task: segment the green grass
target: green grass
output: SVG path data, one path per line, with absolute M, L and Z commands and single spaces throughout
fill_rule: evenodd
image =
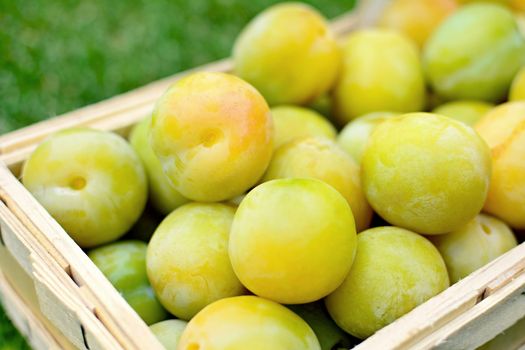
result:
M 279 0 L 190 0 L 133 0 L 123 1 L 101 0 L 58 0 L 54 1 L 36 0 L 1 0 L 0 5 L 0 133 L 4 133 L 121 93 L 174 73 L 214 60 L 228 56 L 233 42 L 240 29 L 258 12 Z M 23 348 L 22 341 L 0 309 L 0 350 Z M 306 2 L 318 7 L 326 16 L 331 17 L 349 10 L 353 4 L 354 0 L 310 0 Z

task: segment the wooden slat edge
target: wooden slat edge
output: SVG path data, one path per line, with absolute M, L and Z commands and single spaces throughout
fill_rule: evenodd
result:
M 80 248 L 13 175 L 2 165 L 0 169 L 0 196 L 7 205 L 10 211 L 38 242 L 43 247 L 58 261 L 65 261 L 69 269 L 71 281 L 80 288 L 85 288 L 90 291 L 93 296 L 92 302 L 96 304 L 96 312 L 107 328 L 125 349 L 162 349 L 161 345 L 149 330 L 147 326 L 126 302 Z
M 2 241 L 13 258 L 27 275 L 33 280 L 35 290 L 41 313 L 47 317 L 73 344 L 82 349 L 86 342 L 85 338 L 87 334 L 96 334 L 97 336 L 90 349 L 101 348 L 118 350 L 122 349 L 108 331 L 97 318 L 95 314 L 95 308 L 85 301 L 77 291 L 78 287 L 62 267 L 36 242 L 26 228 L 16 219 L 3 202 L 0 202 L 0 217 L 2 224 Z
M 5 277 L 0 269 L 0 300 L 8 316 L 15 326 L 24 336 L 29 344 L 35 349 L 60 349 L 61 347 L 59 343 L 55 340 L 53 336 L 46 328 L 37 317 L 34 316 L 31 310 L 23 301 Z
M 477 348 L 493 338 L 514 324 L 519 320 L 525 316 L 525 272 L 519 276 L 513 278 L 499 290 L 483 300 L 472 308 L 432 334 L 414 347 L 414 349 L 427 349 L 432 348 L 445 350 L 464 349 L 472 349 Z
M 73 296 L 64 288 L 63 284 L 52 271 L 46 269 L 42 263 L 35 263 L 33 277 L 34 275 L 35 286 L 41 310 L 51 322 L 60 327 L 61 331 L 80 349 L 99 350 L 97 349 L 112 350 L 122 350 L 122 347 L 112 335 L 96 317 L 94 313 L 85 312 L 84 302 Z
M 479 303 L 485 296 L 486 288 L 504 274 L 512 275 L 509 271 L 520 272 L 525 266 L 525 243 L 515 248 L 491 262 L 416 308 L 409 313 L 379 331 L 356 347 L 355 350 L 381 349 L 385 348 L 392 349 L 405 349 L 418 343 Z
M 6 246 L 0 245 L 0 270 L 12 289 L 35 318 L 45 327 L 62 349 L 67 350 L 73 350 L 77 349 L 63 334 L 41 311 L 34 283 L 34 277 L 28 274 L 20 265 Z

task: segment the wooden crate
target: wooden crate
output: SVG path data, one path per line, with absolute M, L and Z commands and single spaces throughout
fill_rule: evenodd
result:
M 9 315 L 36 348 L 127 349 L 162 349 L 147 327 L 78 246 L 22 185 L 17 179 L 23 162 L 42 140 L 56 131 L 75 126 L 88 126 L 99 129 L 110 130 L 126 135 L 132 125 L 150 113 L 156 100 L 170 84 L 189 72 L 185 72 L 156 82 L 128 93 L 28 127 L 0 137 L 0 161 L 5 165 L 0 165 L 0 222 L 1 228 L 0 267 L 4 273 L 0 278 L 0 292 Z M 510 326 L 525 315 L 525 245 L 524 243 L 425 303 L 360 344 L 355 349 L 425 349 L 429 348 L 464 349 L 477 347 Z M 382 1 L 362 6 L 360 15 L 346 14 L 332 23 L 334 30 L 341 35 L 362 24 L 370 23 Z M 231 61 L 223 60 L 197 69 L 211 71 L 231 71 Z

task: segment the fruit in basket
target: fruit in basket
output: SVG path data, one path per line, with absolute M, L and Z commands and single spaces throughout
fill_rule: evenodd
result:
M 185 198 L 175 190 L 169 179 L 163 171 L 161 163 L 152 150 L 149 140 L 149 133 L 151 122 L 151 117 L 147 117 L 137 124 L 131 131 L 129 139 L 131 144 L 141 159 L 148 178 L 150 200 L 157 210 L 166 215 L 175 209 L 189 201 Z
M 151 331 L 156 337 L 166 350 L 176 350 L 181 336 L 187 325 L 186 321 L 175 319 L 171 319 L 160 322 L 154 324 L 149 327 Z
M 492 152 L 492 176 L 491 183 L 484 209 L 485 211 L 498 217 L 515 229 L 525 229 L 525 106 L 525 102 L 509 102 L 496 107 L 477 123 L 476 130 L 488 144 Z
M 454 283 L 503 254 L 517 245 L 516 238 L 508 226 L 503 222 L 497 219 L 484 214 L 480 214 L 466 225 L 450 233 L 431 237 L 431 240 L 440 252 L 446 264 L 451 282 Z
M 253 87 L 242 80 L 232 75 L 221 73 L 202 72 L 192 74 L 174 83 L 159 100 L 153 113 L 150 139 L 154 152 L 159 158 L 163 168 L 175 189 L 188 199 L 205 202 L 226 200 L 241 194 L 256 183 L 263 174 L 270 160 L 272 153 L 273 125 L 269 108 L 263 97 Z
M 398 114 L 397 113 L 391 112 L 373 112 L 357 118 L 346 125 L 341 131 L 337 138 L 338 145 L 345 151 L 352 156 L 353 159 L 359 164 L 361 163 L 362 157 L 372 133 L 379 124 L 388 119 Z
M 275 107 L 271 109 L 275 129 L 274 146 L 274 150 L 288 142 L 298 138 L 313 136 L 323 136 L 331 139 L 335 139 L 337 132 L 331 123 L 326 119 L 315 111 L 296 106 L 286 105 Z
M 509 95 L 509 100 L 512 101 L 525 101 L 525 66 L 520 69 L 520 70 L 516 75 L 512 83 Z
M 81 247 L 91 247 L 116 240 L 129 230 L 139 217 L 143 210 L 147 199 L 147 180 L 140 160 L 129 144 L 121 137 L 113 133 L 87 129 L 70 129 L 56 133 L 40 144 L 27 160 L 22 171 L 22 183 L 53 217 Z
M 325 299 L 326 305 L 331 316 L 342 329 L 359 338 L 364 339 L 408 312 L 445 289 L 450 285 L 445 264 L 437 249 L 426 238 L 407 230 L 395 227 L 377 227 L 358 234 L 357 238 L 358 244 L 356 257 L 350 273 L 341 286 Z
M 372 218 L 372 211 L 361 188 L 360 173 L 359 166 L 332 140 L 322 137 L 308 137 L 294 140 L 282 146 L 276 151 L 264 177 L 262 181 L 284 178 L 314 178 L 322 181 L 334 187 L 347 201 L 351 208 L 356 224 L 357 232 L 364 230 L 368 227 Z
M 138 241 L 120 241 L 100 247 L 94 249 L 89 252 L 88 256 L 129 304 L 147 324 L 152 324 L 166 319 L 168 315 L 166 311 L 158 301 L 148 279 L 146 272 L 146 253 L 147 247 L 146 243 Z
M 303 104 L 313 101 L 331 88 L 339 72 L 341 59 L 339 49 L 336 41 L 324 18 L 314 9 L 306 4 L 294 3 L 286 3 L 273 6 L 262 12 L 247 25 L 236 40 L 233 50 L 234 70 L 236 74 L 250 83 L 257 88 L 271 105 L 286 104 Z
M 322 350 L 345 349 L 349 349 L 358 343 L 357 339 L 352 337 L 337 326 L 328 313 L 323 302 L 321 301 L 312 303 L 295 305 L 289 305 L 288 307 L 305 321 L 307 322 L 314 332 L 320 344 Z
M 149 279 L 159 299 L 166 309 L 179 318 L 188 320 L 207 305 L 219 299 L 243 294 L 245 290 L 234 273 L 228 255 L 228 240 L 235 209 L 229 205 L 214 203 L 190 203 L 180 207 L 167 216 L 156 230 L 148 246 L 147 259 L 147 270 Z
M 285 307 L 269 300 L 254 296 L 240 296 L 217 301 L 200 311 L 188 324 L 180 340 L 178 350 L 195 350 L 199 349 L 214 350 L 234 349 L 267 350 L 288 350 L 292 349 L 311 350 L 321 350 L 319 343 L 314 333 L 307 323 L 294 313 Z
M 391 224 L 426 234 L 442 234 L 458 229 L 476 216 L 483 206 L 488 191 L 491 169 L 490 151 L 485 143 L 471 127 L 450 118 L 430 113 L 411 113 L 391 118 L 379 125 L 374 132 L 363 156 L 362 165 L 362 178 L 363 188 L 370 204 L 375 211 Z
M 343 70 L 334 90 L 333 101 L 335 118 L 343 125 L 361 115 L 377 111 L 410 112 L 422 110 L 425 100 L 425 86 L 419 54 L 416 45 L 406 37 L 394 31 L 382 29 L 368 29 L 357 31 L 349 35 L 343 42 Z
M 454 0 L 394 0 L 389 3 L 381 14 L 378 23 L 380 27 L 394 29 L 404 34 L 413 40 L 421 47 L 423 47 L 427 39 L 440 23 L 458 7 Z
M 455 119 L 464 123 L 470 126 L 472 126 L 494 107 L 494 105 L 486 102 L 481 101 L 467 100 L 460 100 L 443 104 L 434 109 L 432 113 L 443 115 Z
M 242 201 L 238 208 L 232 225 L 229 244 L 229 253 L 233 268 L 242 283 L 254 294 L 282 303 L 293 304 L 305 303 L 317 300 L 332 292 L 345 278 L 351 266 L 355 253 L 355 224 L 351 209 L 342 195 L 332 187 L 321 181 L 314 179 L 293 178 L 268 181 L 251 190 Z
M 505 97 L 514 76 L 525 61 L 525 40 L 519 31 L 514 17 L 510 10 L 496 4 L 484 3 L 465 5 L 445 20 L 428 40 L 424 50 L 423 59 L 427 76 L 432 87 L 437 93 L 448 99 L 465 99 L 484 100 L 490 102 L 496 102 Z

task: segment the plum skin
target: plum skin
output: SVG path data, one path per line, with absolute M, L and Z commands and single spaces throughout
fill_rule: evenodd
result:
M 337 144 L 355 160 L 357 164 L 361 164 L 362 156 L 370 138 L 377 125 L 390 118 L 399 114 L 392 112 L 383 112 L 372 112 L 359 117 L 350 122 L 342 129 L 337 138 Z
M 443 115 L 455 119 L 464 123 L 470 126 L 474 126 L 478 121 L 494 107 L 494 105 L 486 102 L 480 101 L 459 100 L 446 103 L 439 106 L 432 111 L 433 113 Z
M 419 233 L 428 234 L 440 234 L 452 231 L 467 223 L 479 213 L 487 196 L 491 172 L 490 152 L 486 144 L 472 128 L 450 118 L 430 113 L 410 113 L 389 119 L 377 127 L 365 151 L 362 162 L 362 183 L 367 198 L 373 209 L 390 224 L 406 228 Z
M 241 194 L 254 185 L 264 172 L 270 160 L 273 149 L 273 123 L 267 103 L 257 90 L 240 78 L 224 73 L 201 72 L 191 74 L 175 82 L 158 101 L 153 113 L 150 140 L 154 152 L 158 157 L 165 172 L 175 189 L 185 197 L 195 201 L 206 202 L 215 202 L 229 199 Z
M 218 203 L 189 203 L 178 208 L 165 218 L 155 232 L 149 243 L 146 260 L 148 277 L 160 301 L 167 310 L 182 320 L 188 320 L 207 305 L 218 299 L 244 294 L 245 290 L 234 273 L 228 255 L 228 241 L 231 225 L 235 211 L 233 207 Z
M 181 336 L 187 325 L 186 321 L 175 319 L 170 319 L 153 324 L 149 326 L 150 330 L 156 337 L 164 347 L 167 350 L 177 350 L 178 344 Z
M 188 200 L 175 190 L 171 184 L 169 178 L 164 174 L 161 163 L 153 151 L 149 142 L 149 133 L 151 122 L 151 117 L 147 117 L 135 125 L 130 134 L 129 141 L 141 159 L 148 178 L 149 190 L 150 199 L 154 207 L 162 213 L 166 215 L 178 207 L 188 202 Z
M 385 28 L 393 29 L 399 31 L 409 37 L 417 43 L 419 47 L 423 47 L 427 39 L 441 22 L 458 7 L 454 0 L 392 0 L 382 13 L 379 19 L 379 26 Z
M 509 94 L 509 100 L 512 101 L 524 101 L 525 99 L 525 67 L 522 67 L 513 80 Z
M 139 158 L 129 144 L 121 137 L 113 133 L 84 128 L 61 131 L 51 136 L 39 145 L 25 163 L 22 172 L 22 183 L 64 229 L 81 247 L 88 248 L 116 240 L 126 233 L 138 219 L 144 209 L 147 198 L 147 179 Z
M 334 88 L 333 97 L 334 116 L 340 125 L 344 125 L 359 116 L 376 111 L 388 111 L 405 113 L 418 111 L 423 108 L 425 101 L 425 85 L 419 53 L 415 44 L 403 35 L 391 30 L 381 29 L 366 29 L 356 31 L 345 38 L 342 44 L 343 56 L 343 67 L 341 75 Z
M 281 105 L 271 109 L 274 125 L 275 132 L 274 143 L 274 149 L 277 149 L 288 142 L 298 138 L 313 136 L 323 136 L 331 139 L 335 139 L 337 133 L 335 128 L 331 125 L 329 121 L 315 111 L 309 109 L 296 106 L 286 105 Z
M 235 73 L 256 87 L 262 94 L 270 105 L 289 104 L 305 104 L 314 100 L 330 89 L 334 83 L 339 71 L 341 58 L 337 43 L 324 18 L 314 9 L 306 4 L 294 3 L 286 3 L 272 6 L 255 17 L 243 30 L 236 40 L 232 53 Z
M 246 349 L 255 350 L 287 350 L 291 349 L 312 350 L 321 350 L 319 343 L 313 331 L 306 322 L 290 310 L 280 304 L 255 296 L 238 296 L 217 301 L 209 305 L 196 315 L 188 324 L 180 339 L 178 350 L 193 350 L 197 349 L 216 350 L 242 350 Z
M 166 319 L 168 315 L 157 299 L 149 282 L 146 271 L 146 253 L 147 247 L 146 243 L 138 241 L 120 241 L 90 250 L 88 256 L 93 262 L 108 279 L 130 305 L 139 315 L 143 319 L 146 324 L 152 324 Z
M 284 145 L 277 150 L 262 180 L 267 181 L 282 178 L 313 178 L 323 181 L 332 186 L 346 199 L 352 210 L 356 225 L 357 233 L 369 227 L 372 217 L 372 210 L 367 201 L 361 186 L 359 166 L 333 141 L 323 137 L 308 137 L 297 139 Z
M 447 99 L 464 99 L 483 100 L 487 102 L 497 102 L 504 98 L 514 76 L 525 61 L 525 40 L 520 33 L 514 16 L 509 10 L 499 5 L 486 3 L 464 5 L 442 23 L 428 40 L 423 53 L 424 68 L 428 79 L 432 87 L 438 94 Z
M 451 283 L 454 283 L 467 276 L 474 271 L 488 263 L 517 245 L 516 238 L 508 226 L 501 221 L 495 218 L 484 214 L 480 214 L 470 222 L 458 230 L 446 234 L 429 237 L 440 252 L 447 266 Z
M 525 229 L 525 106 L 525 102 L 508 102 L 495 108 L 490 112 L 475 125 L 476 130 L 490 147 L 492 158 L 492 178 L 488 194 L 483 210 L 501 219 L 514 229 Z
M 232 225 L 229 244 L 229 254 L 235 273 L 243 284 L 256 295 L 282 303 L 291 304 L 305 303 L 317 300 L 330 293 L 342 282 L 349 270 L 355 253 L 355 224 L 351 210 L 347 202 L 339 192 L 322 181 L 310 178 L 289 178 L 273 180 L 263 183 L 249 192 L 239 205 Z
M 331 294 L 324 299 L 330 315 L 341 328 L 356 337 L 363 339 L 407 313 L 420 304 L 441 292 L 449 286 L 449 280 L 445 264 L 437 249 L 426 238 L 407 230 L 395 227 L 377 227 L 362 232 L 357 235 L 357 254 L 351 270 L 344 282 Z

